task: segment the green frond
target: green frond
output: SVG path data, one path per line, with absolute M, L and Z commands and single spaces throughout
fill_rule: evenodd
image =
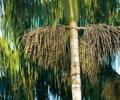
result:
M 79 18 L 80 16 L 79 23 L 80 27 L 81 25 L 84 26 L 82 25 L 94 24 L 105 23 L 111 25 L 115 25 L 118 21 L 119 23 L 119 6 L 120 4 L 118 0 L 78 0 L 79 4 Z
M 6 71 L 11 70 L 9 71 L 11 74 L 12 75 L 16 74 L 19 70 L 19 53 L 16 49 L 16 51 L 13 51 L 10 47 L 8 43 L 4 38 L 0 38 L 0 61 L 1 59 L 0 63 L 1 67 L 3 67 Z
M 12 52 L 9 51 L 8 44 L 5 40 L 6 39 L 0 38 L 0 48 L 4 51 L 5 55 L 8 55 Z
M 4 2 L 5 8 L 5 25 L 4 27 L 8 26 L 7 32 L 8 30 L 8 34 L 10 34 L 13 32 L 15 33 L 14 36 L 18 36 L 19 35 L 23 32 L 29 28 L 42 26 L 51 24 L 54 25 L 59 24 L 63 17 L 63 0 L 33 0 L 31 1 L 27 0 L 28 1 L 23 0 L 19 1 L 20 0 L 7 0 Z M 7 36 L 7 33 L 5 33 L 6 34 Z
M 10 57 L 10 70 L 12 74 L 16 74 L 17 71 L 18 73 L 19 69 L 19 53 L 20 52 L 16 51 L 12 53 Z

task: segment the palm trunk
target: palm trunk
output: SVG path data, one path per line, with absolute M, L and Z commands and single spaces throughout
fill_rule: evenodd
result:
M 81 85 L 80 72 L 79 57 L 79 53 L 78 38 L 78 32 L 76 28 L 77 26 L 76 22 L 72 21 L 71 23 L 70 21 L 70 28 L 71 26 L 70 32 L 70 36 L 71 36 L 70 40 L 71 52 L 71 75 L 72 89 L 72 100 L 81 100 Z
M 81 85 L 80 72 L 79 57 L 79 52 L 78 37 L 78 30 L 76 29 L 77 25 L 78 17 L 78 0 L 64 0 L 64 13 L 66 24 L 69 24 L 70 30 L 70 38 L 71 54 L 71 76 L 72 92 L 72 100 L 81 100 L 82 96 L 81 98 Z

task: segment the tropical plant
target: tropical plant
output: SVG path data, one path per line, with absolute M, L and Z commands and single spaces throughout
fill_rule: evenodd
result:
M 82 74 L 83 80 L 81 81 L 85 81 L 86 78 L 91 84 L 92 82 L 92 86 L 97 85 L 99 85 L 99 78 L 98 78 L 101 71 L 105 69 L 107 64 L 110 63 L 110 58 L 117 50 L 118 47 L 119 49 L 119 41 L 120 37 L 119 32 L 120 34 L 120 29 L 116 27 L 112 27 L 102 24 L 104 25 L 99 24 L 101 25 L 93 25 L 86 27 L 85 31 L 85 35 L 80 39 L 80 50 L 79 48 L 80 54 L 80 66 Z M 62 71 L 62 68 L 67 68 L 68 71 L 70 66 L 69 64 L 70 60 L 70 57 L 68 57 L 70 54 L 70 43 L 69 45 L 70 40 L 66 38 L 70 38 L 69 37 L 65 38 L 66 37 L 66 33 L 68 34 L 67 36 L 70 35 L 70 34 L 67 29 L 63 26 L 56 26 L 58 27 L 54 27 L 54 29 L 51 27 L 47 27 L 41 28 L 24 35 L 22 39 L 23 43 L 25 46 L 23 47 L 25 52 L 29 58 L 43 66 L 47 66 L 44 68 L 49 68 L 47 67 L 53 68 L 53 66 L 56 67 L 60 67 Z M 113 75 L 115 76 L 118 74 L 114 73 Z M 60 51 L 62 52 L 57 52 Z M 52 43 L 52 47 L 51 45 Z
M 19 52 L 20 56 L 19 76 L 17 86 L 15 85 L 18 89 L 14 89 L 14 94 L 13 92 L 9 93 L 8 97 L 12 96 L 12 99 L 21 99 L 22 96 L 26 100 L 33 99 L 36 97 L 39 99 L 48 99 L 48 90 L 50 89 L 51 92 L 59 97 L 64 100 L 68 99 L 72 99 L 71 96 L 71 84 L 72 82 L 70 76 L 71 76 L 70 71 L 71 60 L 70 58 L 72 53 L 70 47 L 70 32 L 73 32 L 69 30 L 75 30 L 77 35 L 76 29 L 77 25 L 76 23 L 78 18 L 78 25 L 83 26 L 92 23 L 102 23 L 104 22 L 111 25 L 115 24 L 120 14 L 116 12 L 117 5 L 116 0 L 109 1 L 99 0 L 78 0 L 79 8 L 79 14 L 77 17 L 77 10 L 73 11 L 74 15 L 73 17 L 71 12 L 78 6 L 69 6 L 70 2 L 73 2 L 73 4 L 77 5 L 76 1 L 70 0 L 67 5 L 63 0 L 31 0 L 33 1 L 27 0 L 4 0 L 5 10 L 5 14 L 4 21 L 3 25 L 5 29 L 4 37 L 9 41 L 13 41 L 16 48 L 19 48 L 19 42 L 16 38 L 21 35 L 28 32 L 24 32 L 25 30 L 29 31 L 28 28 L 34 31 L 31 31 L 27 34 L 22 36 L 22 40 L 23 46 Z M 92 26 L 87 26 L 84 31 L 85 34 L 82 36 L 81 32 L 79 32 L 79 44 L 80 50 L 79 48 L 80 60 L 77 62 L 80 62 L 82 86 L 82 93 L 83 93 L 82 97 L 86 99 L 101 99 L 102 90 L 104 83 L 108 83 L 111 81 L 106 81 L 110 75 L 105 75 L 109 72 L 101 70 L 107 70 L 105 66 L 107 66 L 107 62 L 110 61 L 110 56 L 112 56 L 118 47 L 119 41 L 119 28 L 115 27 L 111 27 L 106 25 L 94 25 Z M 69 23 L 74 20 L 75 26 L 62 26 L 60 25 L 56 26 L 56 24 L 71 24 Z M 36 30 L 36 28 L 33 30 L 32 28 L 47 25 L 51 25 L 47 27 L 41 28 Z M 105 91 L 102 96 L 108 96 Z M 23 56 L 24 53 L 27 54 L 25 59 Z M 116 76 L 115 72 L 112 76 Z M 65 8 L 65 13 L 62 12 Z M 71 10 L 66 8 L 73 8 Z M 11 87 L 7 89 L 12 90 Z M 92 52 L 86 52 L 90 50 Z M 111 91 L 115 91 L 112 88 Z M 10 64 L 12 62 L 12 58 L 11 60 Z M 94 9 L 97 8 L 97 10 Z

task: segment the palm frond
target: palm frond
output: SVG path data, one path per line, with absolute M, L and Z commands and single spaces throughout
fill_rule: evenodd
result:
M 12 76 L 16 75 L 16 74 L 19 70 L 19 54 L 18 50 L 15 51 L 11 49 L 8 43 L 4 38 L 0 38 L 0 67 L 1 67 L 5 70 L 9 72 Z

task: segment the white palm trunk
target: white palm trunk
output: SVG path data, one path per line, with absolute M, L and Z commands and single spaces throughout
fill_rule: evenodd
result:
M 72 21 L 70 24 L 71 29 L 70 30 L 70 34 L 71 38 L 70 39 L 71 53 L 71 75 L 72 89 L 72 100 L 81 100 L 82 96 L 81 98 L 81 85 L 80 72 L 79 57 L 79 52 L 78 37 L 78 32 L 76 28 L 77 26 L 76 22 Z

